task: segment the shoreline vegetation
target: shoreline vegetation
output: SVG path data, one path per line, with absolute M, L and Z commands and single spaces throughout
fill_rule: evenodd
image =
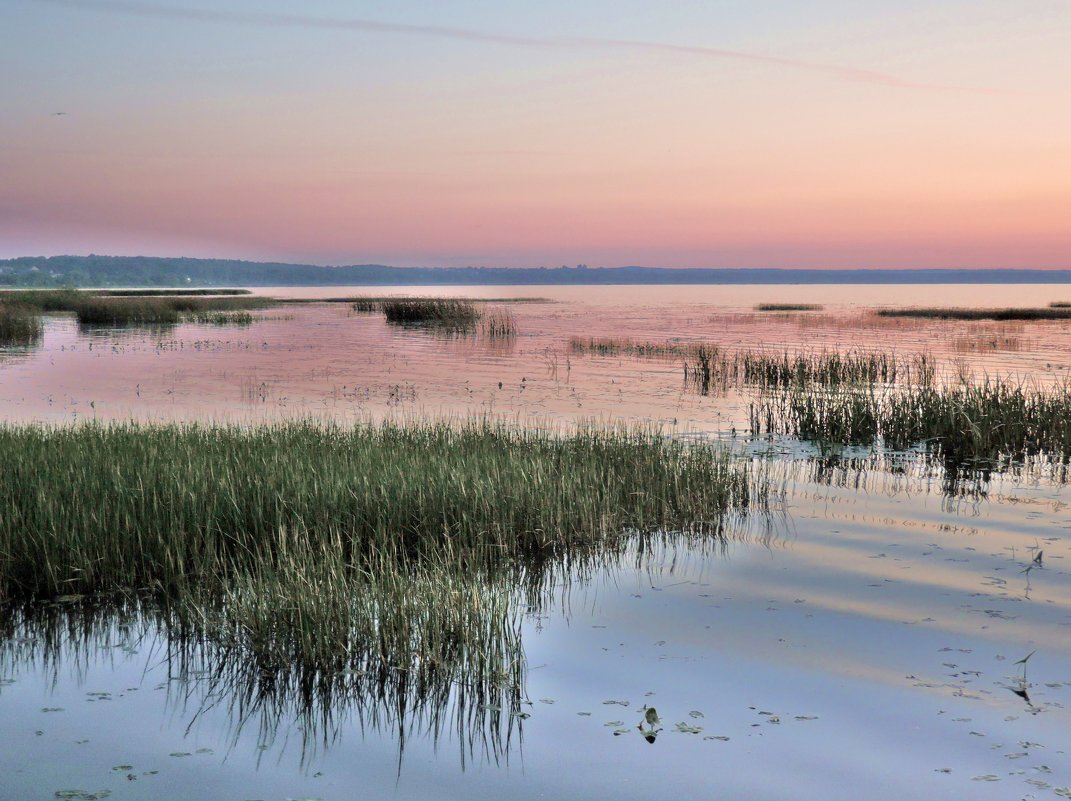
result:
M 769 512 L 769 491 L 750 466 L 716 446 L 688 445 L 650 431 L 589 429 L 562 436 L 485 422 L 464 424 L 363 425 L 350 428 L 307 422 L 244 428 L 194 424 L 81 424 L 70 427 L 0 425 L 0 447 L 9 459 L 0 479 L 0 607 L 11 609 L 53 604 L 133 603 L 150 605 L 182 639 L 207 642 L 255 667 L 257 675 L 313 684 L 345 674 L 420 691 L 463 684 L 481 698 L 520 691 L 524 665 L 519 639 L 518 596 L 541 591 L 555 572 L 615 556 L 649 538 L 676 536 L 723 542 L 747 516 Z
M 39 330 L 42 314 L 73 313 L 79 324 L 85 326 L 132 326 L 173 325 L 185 322 L 246 325 L 254 321 L 250 311 L 276 305 L 272 299 L 249 295 L 247 290 L 230 289 L 220 293 L 198 290 L 190 294 L 156 290 L 85 291 L 72 289 L 53 290 L 26 290 L 0 291 L 0 345 L 31 344 L 34 340 L 25 341 L 5 335 L 9 327 L 2 324 L 5 319 L 15 320 L 28 314 L 35 316 Z

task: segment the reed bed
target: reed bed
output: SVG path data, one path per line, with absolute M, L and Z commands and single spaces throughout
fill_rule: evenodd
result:
M 568 343 L 572 352 L 608 356 L 624 355 L 651 358 L 673 359 L 691 356 L 700 345 L 692 343 L 666 342 L 639 342 L 626 338 L 599 338 L 591 337 L 585 338 L 573 336 Z
M 247 326 L 252 324 L 256 318 L 249 311 L 202 311 L 184 314 L 182 320 L 186 322 L 207 325 L 230 325 Z
M 352 302 L 351 307 L 352 311 L 362 313 L 374 313 L 380 311 L 380 302 L 372 299 L 357 299 Z
M 1021 320 L 1025 321 L 1038 320 L 1054 320 L 1071 319 L 1071 307 L 1053 304 L 1045 308 L 946 308 L 928 307 L 892 309 L 878 309 L 873 313 L 880 317 L 898 317 L 947 320 L 991 320 L 1000 321 Z
M 1071 384 L 1037 387 L 1006 379 L 988 377 L 976 382 L 963 380 L 947 386 L 921 385 L 891 388 L 842 386 L 822 387 L 796 385 L 782 391 L 765 393 L 750 405 L 752 434 L 786 434 L 826 445 L 877 445 L 896 450 L 922 445 L 941 454 L 953 463 L 975 460 L 1021 459 L 1036 455 L 1071 456 Z
M 232 296 L 251 295 L 253 290 L 238 288 L 205 288 L 189 289 L 177 288 L 159 289 L 151 288 L 135 289 L 108 289 L 86 290 L 87 294 L 103 297 L 164 297 L 179 296 L 183 297 L 200 296 Z
M 187 315 L 202 315 L 213 312 L 245 312 L 274 304 L 271 299 L 241 295 L 241 289 L 213 297 L 193 292 L 180 295 L 170 290 L 144 291 L 123 290 L 91 291 L 65 290 L 19 290 L 0 293 L 0 306 L 20 305 L 34 309 L 39 313 L 73 312 L 80 324 L 89 326 L 100 325 L 116 326 L 137 325 L 173 325 L 184 321 Z M 244 316 L 234 319 L 244 321 Z
M 516 336 L 517 330 L 515 318 L 511 310 L 505 307 L 492 307 L 481 314 L 479 328 L 481 334 L 490 339 L 510 338 Z
M 890 354 L 857 351 L 804 353 L 792 355 L 786 352 L 779 355 L 750 351 L 727 353 L 715 347 L 699 346 L 684 366 L 685 380 L 703 394 L 735 387 L 780 387 L 818 385 L 822 386 L 892 384 L 933 384 L 937 368 L 932 357 L 922 354 L 907 357 Z
M 480 317 L 480 313 L 475 303 L 469 300 L 429 298 L 425 299 L 409 298 L 396 298 L 382 301 L 379 306 L 390 324 L 424 324 L 455 328 L 474 328 Z
M 53 599 L 139 597 L 158 605 L 178 629 L 243 654 L 267 674 L 295 671 L 307 681 L 326 672 L 359 671 L 382 679 L 401 671 L 418 687 L 441 681 L 515 685 L 520 657 L 514 598 L 519 583 L 538 581 L 547 564 L 618 551 L 635 538 L 671 529 L 714 540 L 725 536 L 729 522 L 767 504 L 764 489 L 723 450 L 672 442 L 653 433 L 588 430 L 562 437 L 490 424 L 338 427 L 294 423 L 250 429 L 201 425 L 0 426 L 0 450 L 8 457 L 0 478 L 0 606 Z
M 795 303 L 761 303 L 754 307 L 756 311 L 765 312 L 788 312 L 811 311 L 820 311 L 825 307 L 819 304 Z
M 24 347 L 33 345 L 40 341 L 43 330 L 40 314 L 35 308 L 14 303 L 0 303 L 0 348 L 13 347 Z
M 73 289 L 40 290 L 29 289 L 25 290 L 8 290 L 0 291 L 0 305 L 15 304 L 35 309 L 42 313 L 48 313 L 72 311 L 77 303 L 84 299 L 89 294 Z

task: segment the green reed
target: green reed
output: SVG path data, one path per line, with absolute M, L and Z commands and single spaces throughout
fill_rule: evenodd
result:
M 739 387 L 778 387 L 816 385 L 831 386 L 846 384 L 857 385 L 890 384 L 931 384 L 935 378 L 936 366 L 932 357 L 922 354 L 907 356 L 859 351 L 773 354 L 753 351 L 725 352 L 715 346 L 697 346 L 684 365 L 685 380 L 703 394 Z
M 819 304 L 797 303 L 760 303 L 754 307 L 756 311 L 769 312 L 786 312 L 809 311 L 816 311 L 821 310 L 825 307 Z
M 1020 320 L 1025 321 L 1071 319 L 1071 307 L 1058 303 L 1054 303 L 1045 308 L 982 308 L 928 307 L 895 309 L 889 308 L 876 310 L 875 314 L 880 317 L 895 317 L 948 320 L 984 320 L 1007 321 Z
M 521 663 L 514 599 L 518 588 L 543 581 L 547 565 L 619 552 L 626 541 L 670 529 L 713 540 L 724 536 L 729 522 L 766 503 L 765 490 L 723 450 L 674 442 L 651 432 L 588 430 L 561 436 L 488 424 L 343 427 L 290 423 L 250 429 L 204 425 L 0 426 L 0 449 L 6 456 L 0 479 L 0 605 L 61 598 L 140 597 L 159 606 L 177 630 L 243 654 L 262 671 L 297 675 L 307 682 L 324 671 L 403 672 L 418 687 L 439 680 L 516 687 Z
M 42 336 L 43 328 L 39 312 L 35 308 L 13 303 L 0 303 L 0 347 L 22 347 L 36 344 Z
M 765 393 L 750 405 L 751 430 L 754 434 L 779 433 L 827 444 L 852 444 L 871 445 L 880 441 L 886 448 L 901 449 L 923 444 L 953 461 L 1008 458 L 1019 459 L 1038 454 L 1071 455 L 1071 384 L 1037 387 L 1008 379 L 988 377 L 979 381 L 961 380 L 945 387 L 933 384 L 898 387 L 808 386 L 796 385 L 782 391 Z
M 175 288 L 161 289 L 145 288 L 143 289 L 108 289 L 86 290 L 88 294 L 104 297 L 156 297 L 179 296 L 187 297 L 192 296 L 230 296 L 251 295 L 253 290 L 238 288 L 203 288 L 191 289 Z
M 475 303 L 469 300 L 442 298 L 396 298 L 380 301 L 380 307 L 388 322 L 398 324 L 427 324 L 448 327 L 474 327 L 480 318 L 480 312 Z
M 511 310 L 505 307 L 492 307 L 481 313 L 479 328 L 481 335 L 493 339 L 502 338 L 516 337 L 517 329 L 515 318 Z

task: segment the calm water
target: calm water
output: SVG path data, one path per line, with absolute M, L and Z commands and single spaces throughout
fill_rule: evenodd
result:
M 524 716 L 506 722 L 492 710 L 443 709 L 441 717 L 397 716 L 371 702 L 340 704 L 329 718 L 310 722 L 286 707 L 256 707 L 209 652 L 182 659 L 149 621 L 103 618 L 90 628 L 58 606 L 52 619 L 68 623 L 46 649 L 46 631 L 28 627 L 0 648 L 0 799 L 90 798 L 106 790 L 116 799 L 355 799 L 504 798 L 1056 798 L 1071 795 L 1071 491 L 1044 466 L 957 488 L 924 463 L 866 458 L 821 461 L 781 447 L 766 465 L 783 496 L 781 515 L 753 524 L 725 547 L 703 551 L 671 546 L 574 578 L 525 615 L 523 632 L 528 668 Z M 7 420 L 168 419 L 259 420 L 310 416 L 348 419 L 498 414 L 527 423 L 567 426 L 578 420 L 659 422 L 676 433 L 727 436 L 746 416 L 745 397 L 700 397 L 686 388 L 678 363 L 572 353 L 569 337 L 616 336 L 656 342 L 675 339 L 772 350 L 853 347 L 931 352 L 945 362 L 1044 381 L 1059 380 L 1071 359 L 1071 323 L 986 324 L 877 321 L 863 310 L 881 304 L 1038 305 L 1071 297 L 1071 287 L 704 287 L 435 288 L 434 293 L 490 297 L 540 296 L 553 302 L 511 305 L 520 335 L 504 342 L 392 329 L 377 315 L 354 315 L 346 304 L 309 304 L 265 311 L 269 319 L 246 328 L 179 326 L 166 332 L 80 332 L 72 320 L 51 317 L 40 349 L 0 357 L 0 411 Z M 755 314 L 756 302 L 824 302 L 823 312 L 787 315 Z M 287 291 L 292 296 L 356 295 L 354 287 Z M 639 731 L 644 705 L 658 708 L 657 726 Z M 376 290 L 366 294 L 432 294 L 432 289 Z M 1044 566 L 1026 570 L 1041 550 Z

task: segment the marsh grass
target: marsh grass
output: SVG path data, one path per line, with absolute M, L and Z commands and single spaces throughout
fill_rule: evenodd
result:
M 247 326 L 252 324 L 256 318 L 249 311 L 203 311 L 187 313 L 181 319 L 185 322 L 207 325 L 232 325 Z
M 352 311 L 362 313 L 374 313 L 379 311 L 380 307 L 380 302 L 372 299 L 357 299 L 352 301 L 351 307 Z
M 1046 308 L 948 308 L 928 307 L 893 309 L 878 309 L 873 313 L 880 317 L 898 317 L 947 320 L 993 320 L 1000 321 L 1021 320 L 1025 321 L 1036 320 L 1050 320 L 1071 319 L 1071 307 L 1054 304 Z
M 35 308 L 13 303 L 0 303 L 0 348 L 31 346 L 39 342 L 43 331 L 43 326 L 39 312 Z
M 415 298 L 396 298 L 382 301 L 380 307 L 387 321 L 394 324 L 424 324 L 459 329 L 474 328 L 480 317 L 480 313 L 475 303 L 470 300 L 430 298 L 423 299 Z
M 272 305 L 274 301 L 267 298 L 242 296 L 243 290 L 234 290 L 212 297 L 196 292 L 177 294 L 170 290 L 146 291 L 134 290 L 85 291 L 64 289 L 60 290 L 20 290 L 0 293 L 0 307 L 18 305 L 34 309 L 41 313 L 73 312 L 81 326 L 124 326 L 173 325 L 184 321 L 187 316 L 203 315 L 214 312 L 246 312 Z M 237 314 L 231 322 L 244 324 L 246 317 Z
M 140 289 L 132 288 L 130 289 L 107 289 L 85 290 L 87 294 L 103 297 L 162 297 L 179 296 L 183 297 L 200 296 L 230 296 L 251 295 L 253 290 L 238 288 L 206 288 L 188 289 L 178 288 L 158 289 L 148 288 Z
M 704 346 L 693 343 L 675 342 L 638 342 L 628 338 L 606 337 L 601 338 L 591 337 L 584 338 L 573 336 L 569 342 L 570 351 L 605 356 L 625 355 L 646 358 L 675 359 L 693 355 L 697 348 Z
M 493 339 L 510 338 L 516 336 L 517 330 L 515 318 L 511 310 L 506 307 L 490 307 L 480 315 L 479 331 L 485 337 Z
M 459 687 L 481 699 L 498 692 L 518 693 L 523 662 L 518 636 L 516 592 L 545 581 L 551 566 L 618 553 L 631 541 L 673 530 L 710 541 L 725 537 L 734 521 L 767 504 L 764 489 L 724 451 L 670 441 L 652 432 L 612 432 L 592 429 L 560 436 L 490 424 L 338 427 L 293 423 L 251 429 L 198 425 L 139 426 L 86 424 L 74 427 L 1 426 L 0 449 L 7 457 L 0 478 L 0 606 L 61 599 L 138 599 L 162 611 L 174 632 L 228 650 L 255 674 L 313 687 L 323 676 L 358 675 L 395 694 L 418 699 Z
M 928 384 L 933 382 L 936 370 L 934 359 L 924 354 L 905 357 L 889 354 L 858 351 L 772 354 L 750 351 L 727 353 L 715 347 L 700 346 L 684 364 L 685 380 L 702 394 L 742 387 L 778 387 L 815 385 L 834 386 L 843 384 L 864 385 L 905 383 Z
M 948 385 L 918 385 L 899 387 L 797 386 L 781 391 L 764 393 L 750 407 L 751 429 L 754 434 L 781 433 L 829 445 L 881 445 L 896 450 L 922 445 L 955 463 L 974 460 L 1022 459 L 1036 455 L 1071 456 L 1071 384 L 1037 387 L 1008 379 L 986 377 L 978 381 L 960 380 Z
M 765 312 L 787 312 L 810 311 L 821 311 L 824 307 L 819 304 L 793 303 L 761 303 L 754 307 L 756 311 Z

